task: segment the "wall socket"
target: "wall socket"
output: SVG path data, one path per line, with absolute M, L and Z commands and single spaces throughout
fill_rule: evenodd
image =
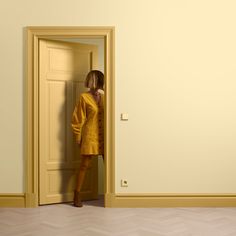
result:
M 128 181 L 126 179 L 122 179 L 121 182 L 121 187 L 128 187 Z

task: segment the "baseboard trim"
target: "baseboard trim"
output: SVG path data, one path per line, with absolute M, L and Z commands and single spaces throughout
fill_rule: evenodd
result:
M 105 198 L 106 202 L 106 207 L 118 207 L 116 208 L 122 207 L 127 208 L 146 207 L 144 208 L 153 207 L 236 207 L 236 194 L 213 195 L 195 194 L 197 195 L 192 194 L 188 194 L 176 195 L 177 194 L 169 195 L 159 195 L 149 194 L 151 195 L 145 194 L 136 195 L 130 194 L 106 194 Z
M 17 207 L 24 208 L 25 206 L 25 195 L 23 192 L 22 194 L 16 193 L 18 194 L 12 193 L 7 194 L 3 193 L 5 194 L 0 194 L 0 207 L 7 207 L 12 208 L 10 207 L 17 208 Z
M 146 207 L 144 208 L 153 207 L 236 207 L 236 194 L 216 194 L 210 195 L 198 194 L 166 195 L 144 194 L 105 194 L 105 207 L 118 208 L 129 208 Z M 26 194 L 22 193 L 18 194 L 11 193 L 9 194 L 0 194 L 0 207 L 5 207 L 14 208 L 21 207 L 19 208 L 32 207 L 37 207 L 32 204 L 26 204 Z

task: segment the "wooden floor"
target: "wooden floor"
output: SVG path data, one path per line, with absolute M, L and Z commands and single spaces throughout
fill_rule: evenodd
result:
M 122 236 L 200 236 L 236 236 L 236 208 L 103 208 L 103 200 L 85 202 L 83 208 L 76 208 L 69 204 L 58 204 L 42 206 L 35 208 L 0 208 L 0 235 L 3 236 L 83 236 Z

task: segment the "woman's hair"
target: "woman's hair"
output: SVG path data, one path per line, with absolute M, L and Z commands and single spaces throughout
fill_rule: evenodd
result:
M 87 75 L 85 81 L 85 87 L 95 89 L 103 89 L 104 83 L 104 75 L 101 71 L 97 70 L 91 70 Z

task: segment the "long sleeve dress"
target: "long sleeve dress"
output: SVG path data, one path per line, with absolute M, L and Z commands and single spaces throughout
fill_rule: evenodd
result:
M 101 99 L 98 105 L 92 94 L 87 92 L 81 94 L 78 102 L 77 102 L 73 112 L 71 125 L 76 138 L 77 143 L 80 143 L 80 155 L 104 155 L 104 97 L 101 93 Z

